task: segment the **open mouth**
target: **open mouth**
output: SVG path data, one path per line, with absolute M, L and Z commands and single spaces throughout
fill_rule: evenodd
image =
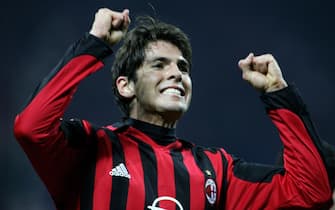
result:
M 172 95 L 185 96 L 185 92 L 182 88 L 176 87 L 167 87 L 169 88 L 165 88 L 160 92 L 163 94 Z

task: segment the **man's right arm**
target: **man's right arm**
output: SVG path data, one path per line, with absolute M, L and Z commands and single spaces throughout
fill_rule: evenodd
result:
M 103 31 L 102 27 L 108 30 L 107 38 L 115 32 L 118 33 L 119 28 L 114 25 L 106 26 L 102 24 L 96 27 L 96 23 L 103 22 L 103 19 L 107 20 L 104 24 L 111 24 L 116 23 L 124 30 L 124 21 L 117 21 L 121 14 L 128 14 L 128 12 L 118 13 L 107 9 L 103 9 L 97 12 L 91 31 L 71 46 L 58 64 L 47 77 L 43 79 L 36 89 L 22 112 L 17 115 L 15 120 L 14 131 L 15 136 L 31 161 L 35 169 L 47 186 L 55 201 L 65 202 L 58 196 L 65 197 L 62 186 L 66 186 L 70 188 L 72 178 L 76 179 L 76 169 L 72 167 L 75 166 L 81 161 L 85 151 L 74 149 L 68 140 L 69 134 L 78 133 L 76 128 L 82 128 L 79 133 L 83 133 L 90 134 L 90 125 L 84 121 L 61 121 L 62 117 L 66 108 L 70 102 L 80 82 L 85 78 L 98 70 L 103 66 L 102 59 L 112 53 L 111 46 L 123 38 L 118 36 L 113 40 L 103 37 L 94 32 Z M 113 18 L 109 13 L 118 14 Z M 87 143 L 83 137 L 83 143 Z
M 101 59 L 111 53 L 111 49 L 100 40 L 92 35 L 86 34 L 83 38 L 71 46 L 59 63 L 47 77 L 39 84 L 28 103 L 24 108 L 22 112 L 17 115 L 15 119 L 14 132 L 16 138 L 26 153 L 33 165 L 35 169 L 46 185 L 48 189 L 54 198 L 59 194 L 62 194 L 61 187 L 66 181 L 72 171 L 77 170 L 73 167 L 76 165 L 80 155 L 69 146 L 65 133 L 61 127 L 63 114 L 77 88 L 80 81 L 103 66 Z M 85 127 L 89 131 L 88 123 Z

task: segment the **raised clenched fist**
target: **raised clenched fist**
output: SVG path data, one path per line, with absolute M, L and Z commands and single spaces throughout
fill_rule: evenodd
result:
M 241 59 L 238 64 L 242 71 L 242 75 L 243 79 L 247 81 L 255 88 L 260 91 L 265 92 L 271 92 L 285 88 L 287 84 L 282 75 L 280 68 L 275 59 L 272 55 L 268 54 L 261 55 L 256 57 L 253 53 L 250 53 L 245 59 Z
M 91 34 L 105 41 L 111 45 L 113 45 L 120 41 L 123 37 L 127 31 L 129 24 L 130 24 L 129 11 L 128 9 L 123 10 L 122 12 L 118 12 L 111 10 L 107 8 L 101 8 L 103 9 L 99 9 L 97 13 L 95 14 L 95 18 L 91 28 L 90 33 Z

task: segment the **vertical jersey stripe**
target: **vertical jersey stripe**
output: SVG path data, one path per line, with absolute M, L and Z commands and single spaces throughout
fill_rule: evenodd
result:
M 91 210 L 93 209 L 93 205 L 94 187 L 96 185 L 94 185 L 96 174 L 95 175 L 96 165 L 96 159 L 97 151 L 95 148 L 93 151 L 92 157 L 88 162 L 84 163 L 87 164 L 88 170 L 86 176 L 84 176 L 83 183 L 83 188 L 81 192 L 80 199 L 80 210 Z
M 93 201 L 93 210 L 108 210 L 110 205 L 110 194 L 112 187 L 112 178 L 109 173 L 112 169 L 112 157 L 111 155 L 112 145 L 111 141 L 106 138 L 106 134 L 103 129 L 97 132 L 98 141 L 97 139 L 98 148 L 96 168 L 94 196 Z
M 113 185 L 112 185 L 110 209 L 113 210 L 117 209 L 120 210 L 125 210 L 126 208 L 128 192 L 129 180 L 130 179 L 122 175 L 112 175 L 112 181 Z M 124 171 L 123 167 L 125 163 L 125 159 L 123 149 L 119 139 L 116 135 L 115 133 L 108 129 L 104 129 L 112 142 L 112 154 L 113 164 L 112 168 L 124 172 Z
M 189 175 L 190 185 L 189 184 L 190 196 L 190 208 L 188 209 L 197 209 L 202 210 L 204 209 L 204 205 L 205 195 L 203 191 L 198 189 L 203 189 L 205 183 L 204 182 L 204 177 L 199 167 L 197 166 L 195 161 L 191 152 L 191 150 L 184 150 L 182 151 L 183 161 L 184 163 Z
M 223 151 L 221 148 L 220 153 L 222 161 L 223 175 L 221 189 L 220 198 L 219 196 L 220 201 L 219 205 L 219 209 L 224 209 L 226 204 L 227 184 L 228 185 L 227 181 L 228 175 L 228 161 L 224 155 Z
M 205 210 L 208 210 L 215 209 L 215 204 L 211 204 L 206 196 L 206 191 L 205 187 L 207 180 L 212 179 L 214 182 L 216 179 L 216 174 L 212 164 L 210 160 L 206 154 L 205 153 L 204 149 L 200 147 L 195 147 L 193 148 L 192 149 L 192 153 L 197 165 L 201 170 L 205 179 L 205 183 L 203 186 L 204 191 L 205 195 Z
M 159 148 L 154 148 L 154 150 L 157 162 L 158 192 L 158 197 L 168 196 L 169 197 L 175 198 L 175 188 L 174 167 L 173 162 L 168 150 L 163 149 Z M 163 200 L 159 202 L 159 206 L 164 209 L 175 210 L 176 206 L 174 202 Z M 169 174 L 165 173 L 169 171 Z
M 220 205 L 221 191 L 223 172 L 224 172 L 223 170 L 222 157 L 220 152 L 216 151 L 214 153 L 209 151 L 205 151 L 205 153 L 208 157 L 211 163 L 216 174 L 216 192 L 217 190 L 216 201 L 215 206 L 217 207 Z
M 176 200 L 178 200 L 182 205 L 185 210 L 190 209 L 190 179 L 188 171 L 183 161 L 183 157 L 180 151 L 171 151 L 171 156 L 173 161 L 174 167 L 174 171 L 175 183 L 174 183 L 176 190 Z
M 147 206 L 151 205 L 154 200 L 158 197 L 158 192 L 157 185 L 158 187 L 157 172 L 157 162 L 156 157 L 155 157 L 153 148 L 149 145 L 144 143 L 140 140 L 133 136 L 129 136 L 129 137 L 138 143 L 140 154 L 142 166 L 144 174 L 145 196 L 145 208 L 146 210 Z
M 130 182 L 128 192 L 128 200 L 126 209 L 128 210 L 141 209 L 146 209 L 145 204 L 145 194 L 144 177 L 143 166 L 142 168 L 141 158 L 137 142 L 121 141 L 121 143 L 124 149 L 125 158 L 127 169 L 130 175 Z

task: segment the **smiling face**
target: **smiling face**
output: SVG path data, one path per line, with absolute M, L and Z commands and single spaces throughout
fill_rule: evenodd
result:
M 186 112 L 189 106 L 191 100 L 192 86 L 190 75 L 189 63 L 182 55 L 181 51 L 174 45 L 165 41 L 157 41 L 147 44 L 145 59 L 141 67 L 136 72 L 136 82 L 133 83 L 132 89 L 134 94 L 132 104 L 131 102 L 130 117 L 159 125 L 169 124 L 171 126 L 175 126 L 176 121 L 180 118 L 182 114 Z

